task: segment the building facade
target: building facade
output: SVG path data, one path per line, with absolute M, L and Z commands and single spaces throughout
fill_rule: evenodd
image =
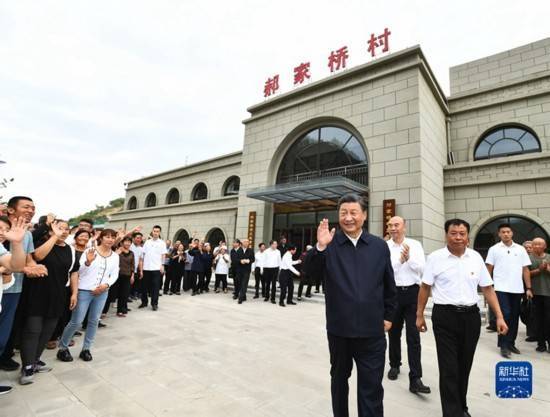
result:
M 384 234 L 383 200 L 394 199 L 396 214 L 408 219 L 408 235 L 421 241 L 428 253 L 443 245 L 442 226 L 446 218 L 461 217 L 471 222 L 473 246 L 484 252 L 494 241 L 497 224 L 504 221 L 512 223 L 519 242 L 536 236 L 547 237 L 550 228 L 550 38 L 451 68 L 450 73 L 451 96 L 446 97 L 434 76 L 420 47 L 415 46 L 296 89 L 249 108 L 250 117 L 246 121 L 243 151 L 129 182 L 127 189 L 125 209 L 112 217 L 111 224 L 117 227 L 143 225 L 146 230 L 159 223 L 168 238 L 180 240 L 194 234 L 215 243 L 222 237 L 228 240 L 250 236 L 256 243 L 284 236 L 300 246 L 314 242 L 317 223 L 324 217 L 336 224 L 335 204 L 339 196 L 351 191 L 363 194 L 369 203 L 368 230 L 377 235 Z

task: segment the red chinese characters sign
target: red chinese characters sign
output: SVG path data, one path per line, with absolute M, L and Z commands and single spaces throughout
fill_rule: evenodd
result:
M 395 216 L 396 212 L 396 203 L 395 199 L 385 199 L 387 200 L 383 200 L 383 214 L 384 230 L 384 234 L 388 233 L 387 232 L 387 225 L 391 218 Z
M 389 51 L 389 38 L 391 31 L 386 27 L 382 33 L 378 35 L 372 33 L 368 42 L 367 51 L 373 58 L 376 57 L 377 52 L 384 53 Z M 348 47 L 344 46 L 336 50 L 332 51 L 328 57 L 328 67 L 332 73 L 346 68 L 349 55 Z M 304 62 L 294 68 L 294 86 L 298 86 L 304 83 L 306 80 L 311 78 L 310 67 L 310 62 Z M 279 91 L 279 73 L 267 79 L 264 85 L 264 97 L 267 98 L 273 95 Z

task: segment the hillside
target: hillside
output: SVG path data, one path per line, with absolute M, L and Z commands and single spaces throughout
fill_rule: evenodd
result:
M 87 212 L 81 214 L 70 219 L 69 220 L 70 225 L 74 225 L 78 223 L 82 218 L 88 218 L 93 220 L 95 224 L 102 224 L 108 221 L 110 215 L 119 211 L 122 210 L 124 203 L 124 198 L 118 198 L 109 202 L 107 206 L 96 205 L 96 208 Z

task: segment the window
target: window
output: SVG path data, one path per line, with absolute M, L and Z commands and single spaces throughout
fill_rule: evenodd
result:
M 175 204 L 179 203 L 180 197 L 179 191 L 175 188 L 173 188 L 168 192 L 166 200 L 167 205 L 168 204 Z
M 225 236 L 223 232 L 220 228 L 212 228 L 207 234 L 207 242 L 211 244 L 212 250 L 218 246 L 220 241 L 224 241 L 226 240 Z
M 340 176 L 347 177 L 363 184 L 368 184 L 367 169 L 367 155 L 359 140 L 351 133 L 343 128 L 332 126 L 326 126 L 311 130 L 298 139 L 287 152 L 279 169 L 277 177 L 277 183 L 293 182 L 321 177 Z
M 225 196 L 229 196 L 238 195 L 240 186 L 240 178 L 236 176 L 233 176 L 228 179 L 225 184 L 223 190 L 223 195 Z
M 152 207 L 156 206 L 157 202 L 155 193 L 149 193 L 146 198 L 145 205 L 147 207 Z
M 475 149 L 474 156 L 474 160 L 480 160 L 513 155 L 536 152 L 541 152 L 540 142 L 534 133 L 521 126 L 512 125 L 497 128 L 490 131 L 482 137 Z
M 498 234 L 498 226 L 503 223 L 507 223 L 511 225 L 512 230 L 514 234 L 513 237 L 514 242 L 521 244 L 527 240 L 531 240 L 536 237 L 540 237 L 549 242 L 549 237 L 542 227 L 530 220 L 529 219 L 517 216 L 503 216 L 494 219 L 485 224 L 479 231 L 476 236 L 474 244 L 474 249 L 480 253 L 485 258 L 488 252 L 489 248 L 499 241 Z
M 194 187 L 192 194 L 192 199 L 193 201 L 207 199 L 208 190 L 205 184 L 201 182 Z
M 129 210 L 133 210 L 137 209 L 137 198 L 134 196 L 132 196 L 128 201 L 127 205 L 127 209 Z

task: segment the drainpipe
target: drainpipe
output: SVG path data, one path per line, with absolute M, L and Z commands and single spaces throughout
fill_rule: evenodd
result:
M 446 117 L 445 121 L 446 125 L 446 136 L 447 158 L 447 163 L 452 166 L 455 162 L 454 154 L 451 149 L 451 138 L 450 125 L 451 119 L 450 117 Z

